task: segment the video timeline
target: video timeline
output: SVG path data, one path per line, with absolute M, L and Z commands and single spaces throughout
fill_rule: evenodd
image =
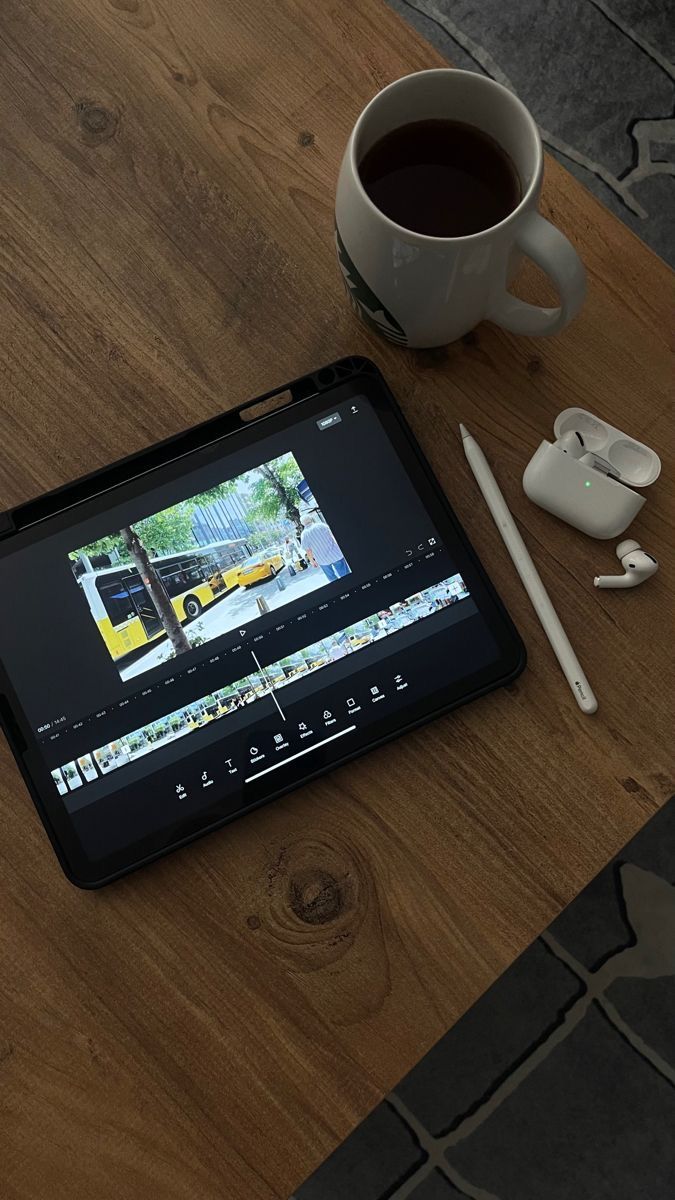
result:
M 360 650 L 469 597 L 469 592 L 460 574 L 455 574 L 325 637 L 206 695 L 176 710 L 52 770 L 51 774 L 59 795 L 65 795 L 169 745 L 214 721 L 219 720 L 296 681 Z

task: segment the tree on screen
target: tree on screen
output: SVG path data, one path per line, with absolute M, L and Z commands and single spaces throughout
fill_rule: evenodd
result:
M 159 512 L 134 522 L 132 527 L 142 544 L 152 557 L 181 552 L 199 546 L 192 526 L 192 514 L 198 505 L 211 503 L 222 496 L 229 484 L 224 484 L 194 498 L 179 503 Z M 71 554 L 71 559 L 76 559 L 83 553 L 91 558 L 100 555 L 114 556 L 117 551 L 122 562 L 130 560 L 130 552 L 122 531 L 100 539 Z
M 167 510 L 130 526 L 124 527 L 117 534 L 104 537 L 69 555 L 72 561 L 84 555 L 91 559 L 101 555 L 114 556 L 116 551 L 121 561 L 133 563 L 143 580 L 164 630 L 171 643 L 176 654 L 189 650 L 191 646 L 162 581 L 151 561 L 151 556 L 162 552 L 179 527 L 184 528 L 182 516 L 171 517 L 173 510 Z M 193 538 L 191 526 L 189 537 Z
M 192 647 L 161 578 L 151 559 L 163 553 L 170 553 L 178 548 L 187 550 L 198 545 L 192 526 L 192 518 L 195 508 L 199 505 L 209 504 L 231 492 L 238 481 L 228 481 L 198 495 L 139 521 L 120 530 L 121 538 L 149 593 L 163 627 L 173 647 L 175 654 L 183 653 Z
M 191 649 L 190 643 L 170 598 L 157 571 L 151 562 L 148 551 L 141 541 L 139 535 L 133 527 L 127 526 L 120 531 L 125 546 L 151 598 L 160 620 L 177 655 Z
M 288 454 L 267 464 L 254 468 L 250 474 L 259 476 L 253 484 L 251 492 L 252 503 L 250 509 L 251 515 L 266 520 L 277 520 L 281 517 L 285 517 L 294 525 L 298 540 L 302 535 L 303 529 L 298 502 L 299 494 L 297 488 L 302 479 L 302 475 L 293 455 Z
M 115 552 L 119 554 L 122 559 L 126 557 L 125 546 L 119 533 L 98 539 L 78 550 L 69 552 L 69 557 L 71 561 L 76 562 L 82 555 L 86 555 L 90 558 L 94 558 L 98 556 L 106 555 L 114 558 Z
M 195 506 L 194 501 L 185 501 L 150 516 L 134 522 L 133 527 L 140 541 L 153 557 L 189 549 L 198 545 L 192 526 L 192 516 Z

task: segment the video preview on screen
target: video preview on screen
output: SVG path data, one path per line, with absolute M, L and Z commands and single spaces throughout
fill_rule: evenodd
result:
M 124 682 L 238 627 L 248 628 L 253 620 L 350 574 L 350 566 L 293 454 L 289 452 L 69 553 L 74 578 Z
M 433 615 L 468 598 L 469 591 L 461 575 L 455 574 L 329 635 L 279 660 L 250 673 L 155 720 L 52 770 L 52 778 L 59 794 L 63 796 L 129 763 L 153 753 L 201 728 L 290 685 L 307 675 L 321 670 Z M 356 700 L 347 700 L 348 710 L 355 706 Z

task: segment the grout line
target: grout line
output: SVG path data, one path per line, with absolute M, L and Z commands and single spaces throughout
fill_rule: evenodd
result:
M 675 121 L 670 117 L 638 118 L 630 123 L 627 130 L 637 150 L 637 157 L 633 164 L 622 176 L 622 183 L 630 188 L 644 179 L 660 174 L 675 175 L 675 165 L 670 161 L 652 158 L 651 153 L 652 145 L 675 142 Z
M 675 1087 L 675 1070 L 627 1024 L 613 1004 L 603 996 L 598 996 L 595 1001 L 603 1011 L 608 1021 L 637 1054 L 657 1071 L 666 1081 Z
M 539 935 L 539 940 L 543 942 L 553 956 L 567 966 L 588 989 L 593 990 L 594 978 L 594 973 L 589 971 L 546 930 Z
M 672 79 L 675 79 L 675 66 L 653 46 L 630 26 L 602 0 L 590 0 L 591 4 L 605 16 L 607 20 L 635 45 L 639 48 Z
M 489 1095 L 482 1105 L 473 1111 L 441 1140 L 445 1149 L 458 1144 L 478 1129 L 541 1063 L 547 1059 L 551 1052 L 569 1036 L 586 1014 L 593 998 L 590 993 L 584 992 L 560 1016 L 559 1023 L 550 1030 L 547 1035 L 515 1069 L 505 1077 L 498 1087 Z
M 415 1136 L 420 1146 L 428 1155 L 427 1161 L 411 1176 L 389 1195 L 388 1200 L 406 1200 L 413 1195 L 413 1190 L 436 1169 L 470 1200 L 500 1200 L 495 1194 L 469 1182 L 456 1171 L 447 1160 L 443 1152 L 441 1140 L 430 1133 L 395 1092 L 391 1092 L 385 1100 L 393 1108 Z
M 606 998 L 605 991 L 615 980 L 621 977 L 620 971 L 611 969 L 612 958 L 605 961 L 597 972 L 590 972 L 579 962 L 546 930 L 540 937 L 554 956 L 566 965 L 587 987 L 589 996 L 596 1002 L 608 1021 L 637 1054 L 675 1087 L 675 1070 L 626 1023 L 612 1002 Z M 619 949 L 613 957 L 617 959 L 625 952 Z M 629 978 L 639 977 L 628 975 Z

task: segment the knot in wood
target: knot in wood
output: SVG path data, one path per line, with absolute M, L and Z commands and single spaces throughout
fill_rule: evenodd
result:
M 344 912 L 345 898 L 339 883 L 333 875 L 319 868 L 308 868 L 295 874 L 289 881 L 289 905 L 298 919 L 310 925 L 324 925 L 334 920 Z
M 75 105 L 77 123 L 84 141 L 90 145 L 96 145 L 109 139 L 114 136 L 118 125 L 119 117 L 115 111 L 98 102 L 83 99 Z

